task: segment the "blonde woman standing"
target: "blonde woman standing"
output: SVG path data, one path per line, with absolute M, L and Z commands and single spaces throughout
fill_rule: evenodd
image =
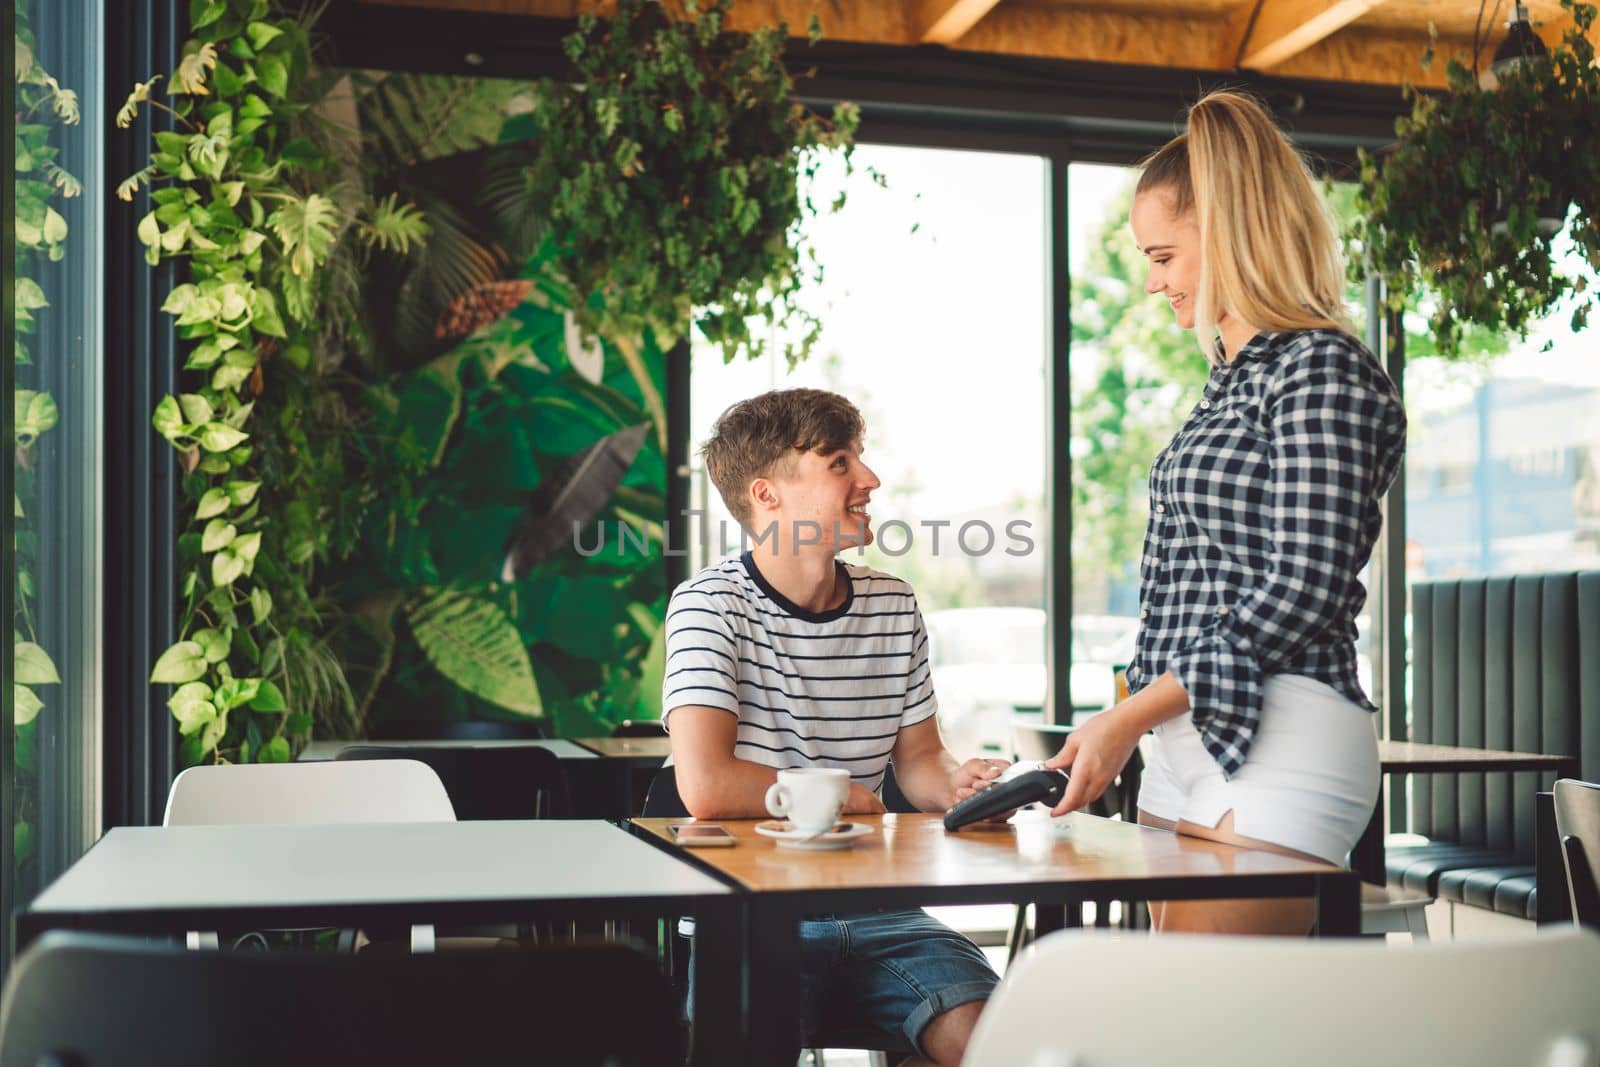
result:
M 1404 450 L 1405 419 L 1399 394 L 1379 364 L 1343 323 L 1344 272 L 1336 233 L 1305 164 L 1259 104 L 1240 93 L 1216 91 L 1190 109 L 1185 132 L 1145 161 L 1130 222 L 1149 269 L 1146 292 L 1167 298 L 1181 327 L 1194 330 L 1213 366 L 1202 397 L 1149 471 L 1150 513 L 1140 570 L 1141 625 L 1128 675 L 1132 696 L 1075 730 L 1049 764 L 1071 770 L 1071 783 L 1055 814 L 1080 808 L 1103 792 L 1147 730 L 1157 735 L 1138 798 L 1141 823 L 1183 834 L 1343 863 L 1378 799 L 1379 770 L 1371 703 L 1356 680 L 1355 621 L 1367 594 L 1357 578 L 1380 532 L 1380 501 L 1394 479 Z M 1178 901 L 1151 905 L 1158 930 L 1304 935 L 1312 923 L 1310 900 Z

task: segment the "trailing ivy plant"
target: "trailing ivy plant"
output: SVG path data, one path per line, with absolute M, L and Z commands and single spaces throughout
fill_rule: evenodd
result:
M 860 114 L 851 103 L 837 104 L 829 121 L 799 105 L 781 55 L 788 28 L 783 22 L 742 36 L 722 33 L 733 0 L 685 3 L 688 20 L 675 20 L 657 0 L 621 0 L 609 20 L 585 14 L 562 45 L 575 70 L 568 84 L 543 83 L 534 116 L 539 128 L 539 156 L 527 173 L 530 188 L 557 225 L 551 265 L 583 297 L 575 311 L 583 331 L 623 346 L 625 358 L 636 359 L 629 340 L 649 329 L 665 351 L 691 322 L 731 360 L 741 351 L 755 357 L 767 348 L 767 327 L 779 330 L 790 363 L 807 356 L 820 335 L 821 322 L 798 301 L 802 288 L 821 272 L 800 234 L 800 225 L 817 211 L 801 184 L 818 167 L 823 150 L 840 149 L 848 160 Z M 813 42 L 821 34 L 814 14 L 809 29 Z
M 182 392 L 158 402 L 152 424 L 182 455 L 187 519 L 179 544 L 183 603 L 179 640 L 158 657 L 150 680 L 177 686 L 168 703 L 180 727 L 183 760 L 285 761 L 291 754 L 291 738 L 307 736 L 318 704 L 348 707 L 352 701 L 341 668 L 318 638 L 319 608 L 311 593 L 312 569 L 328 548 L 320 530 L 329 495 L 341 489 L 342 467 L 324 462 L 328 431 L 315 441 L 321 367 L 316 360 L 328 280 L 322 272 L 342 240 L 401 251 L 425 235 L 419 220 L 405 203 L 342 195 L 323 151 L 297 130 L 327 83 L 312 76 L 309 16 L 285 15 L 267 0 L 191 0 L 191 31 L 175 71 L 136 86 L 116 118 L 126 128 L 143 105 L 170 114 L 175 129 L 155 132 L 151 164 L 118 187 L 124 201 L 149 184 L 152 208 L 137 225 L 150 264 L 174 259 L 187 277 L 163 301 L 186 345 Z
M 1600 71 L 1589 35 L 1597 13 L 1594 4 L 1562 0 L 1574 23 L 1547 55 L 1523 60 L 1500 75 L 1497 89 L 1481 88 L 1473 72 L 1456 60 L 1449 61 L 1447 94 L 1424 93 L 1407 86 L 1412 112 L 1396 122 L 1397 142 L 1378 156 L 1362 153 L 1359 217 L 1350 230 L 1352 272 L 1363 273 L 1369 265 L 1386 279 L 1391 307 L 1399 308 L 1413 290 L 1424 289 L 1437 300 L 1431 321 L 1441 355 L 1460 355 L 1465 329 L 1476 326 L 1525 338 L 1531 326 L 1564 301 L 1574 300 L 1571 329 L 1582 329 L 1599 294 L 1588 292 L 1586 278 L 1561 271 L 1553 251 L 1564 233 L 1592 268 L 1600 271 L 1600 154 L 1592 150 L 1600 136 Z
M 14 258 L 13 285 L 16 337 L 13 358 L 16 367 L 29 367 L 33 357 L 24 338 L 37 328 L 37 314 L 50 306 L 38 276 L 44 263 L 60 261 L 66 252 L 69 225 L 53 203 L 82 193 L 79 181 L 55 162 L 60 149 L 49 141 L 59 126 L 77 124 L 81 118 L 76 93 L 61 86 L 36 59 L 36 42 L 27 25 L 26 10 L 17 10 L 14 40 L 16 80 Z M 35 501 L 37 441 L 58 424 L 58 408 L 50 393 L 17 385 L 14 391 L 14 466 L 17 486 L 13 504 L 15 557 L 12 673 L 17 801 L 14 828 L 14 859 L 19 871 L 34 853 L 35 788 L 38 717 L 46 706 L 37 688 L 61 682 L 54 660 L 39 642 L 34 573 L 37 562 L 37 531 L 31 527 L 31 508 Z

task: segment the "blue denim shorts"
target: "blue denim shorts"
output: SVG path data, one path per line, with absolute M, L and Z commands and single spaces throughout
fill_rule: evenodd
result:
M 842 915 L 815 915 L 801 920 L 800 932 L 802 1012 L 801 1025 L 804 1046 L 809 1048 L 816 1033 L 865 1027 L 902 1039 L 903 1047 L 888 1050 L 926 1054 L 918 1038 L 933 1018 L 965 1003 L 988 999 L 999 980 L 983 954 L 971 941 L 918 909 Z M 691 962 L 688 1003 L 691 1019 L 694 1000 L 694 969 Z
M 918 1038 L 931 1019 L 962 1004 L 987 999 L 999 980 L 983 954 L 971 941 L 918 909 L 834 916 L 809 916 L 800 925 L 803 1006 L 802 1029 L 807 1046 L 821 1025 L 831 1030 L 842 1025 L 865 1026 L 903 1036 L 911 1050 L 924 1054 Z

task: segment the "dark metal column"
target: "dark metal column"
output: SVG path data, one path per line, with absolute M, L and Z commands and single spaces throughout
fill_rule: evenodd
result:
M 1381 657 L 1384 688 L 1385 737 L 1407 739 L 1409 714 L 1406 683 L 1407 646 L 1406 621 L 1408 613 L 1406 574 L 1406 462 L 1403 458 L 1394 483 L 1384 501 L 1384 521 L 1379 550 L 1384 565 L 1381 570 L 1382 594 L 1380 604 L 1382 613 L 1381 648 L 1374 645 L 1374 654 Z M 1384 349 L 1382 355 L 1385 367 L 1403 397 L 1405 362 L 1403 313 L 1392 310 L 1384 314 Z M 1388 829 L 1394 833 L 1407 829 L 1406 775 L 1391 775 L 1389 781 L 1390 799 Z
M 156 657 L 174 640 L 176 613 L 175 569 L 177 472 L 173 450 L 152 429 L 150 418 L 159 396 L 176 391 L 176 339 L 170 317 L 159 312 L 161 296 L 173 286 L 173 266 L 147 267 L 134 228 L 150 207 L 147 191 L 136 195 L 132 204 L 114 198 L 115 185 L 147 164 L 153 131 L 172 126 L 165 113 L 144 109 L 129 130 L 108 129 L 106 151 L 106 204 L 105 365 L 104 688 L 105 692 L 103 813 L 105 827 L 158 823 L 175 766 L 175 735 L 159 689 L 147 681 Z M 173 70 L 185 25 L 178 0 L 142 0 L 106 6 L 106 97 L 108 114 L 120 108 L 133 84 Z
M 1059 724 L 1069 723 L 1072 715 L 1070 684 L 1072 611 L 1073 607 L 1071 413 L 1070 354 L 1071 340 L 1071 287 L 1069 254 L 1068 153 L 1064 144 L 1048 156 L 1047 195 L 1049 199 L 1050 285 L 1051 347 L 1046 373 L 1049 408 L 1047 415 L 1046 509 L 1049 528 L 1039 547 L 1046 551 L 1046 593 L 1048 662 L 1047 721 Z
M 699 526 L 689 522 L 687 513 L 690 507 L 691 473 L 689 461 L 690 443 L 691 393 L 690 389 L 691 347 L 687 335 L 665 356 L 667 425 L 666 430 L 666 511 L 664 526 L 669 553 L 664 558 L 667 595 L 688 577 L 689 545 Z

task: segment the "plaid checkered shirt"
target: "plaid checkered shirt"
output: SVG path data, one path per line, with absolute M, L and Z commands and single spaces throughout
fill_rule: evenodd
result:
M 1230 363 L 1214 368 L 1196 407 L 1152 466 L 1149 479 L 1150 512 L 1140 570 L 1141 624 L 1127 677 L 1134 692 L 1170 671 L 1188 692 L 1195 725 L 1207 749 L 1230 778 L 1244 764 L 1259 722 L 1265 678 L 1289 672 L 1323 682 L 1363 707 L 1377 710 L 1361 689 L 1356 670 L 1356 620 L 1367 594 L 1357 575 L 1368 560 L 1381 528 L 1380 502 L 1395 478 L 1404 450 L 1406 419 L 1398 391 L 1372 354 L 1355 339 L 1338 331 L 1259 333 Z

